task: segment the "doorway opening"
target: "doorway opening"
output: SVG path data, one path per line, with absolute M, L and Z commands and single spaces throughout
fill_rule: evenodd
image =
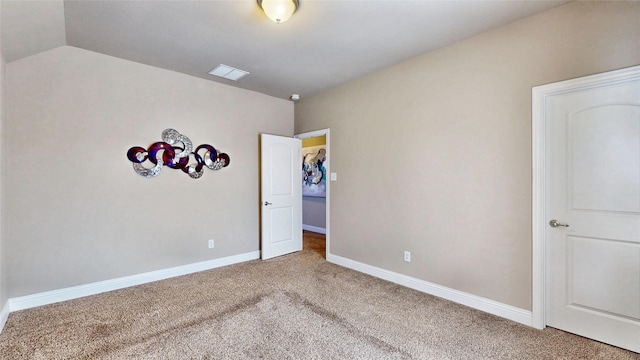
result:
M 331 161 L 330 152 L 330 133 L 329 128 L 315 131 L 298 134 L 294 137 L 302 140 L 302 164 L 301 169 L 303 173 L 302 188 L 302 223 L 304 248 L 320 253 L 326 259 L 330 251 L 330 165 Z

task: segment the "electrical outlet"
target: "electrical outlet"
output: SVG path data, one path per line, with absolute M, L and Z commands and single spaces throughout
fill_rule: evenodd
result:
M 209 241 L 208 239 L 208 248 L 214 248 L 215 244 L 214 246 L 214 239 L 210 239 Z
M 404 251 L 404 261 L 407 262 L 411 262 L 411 252 L 409 251 Z

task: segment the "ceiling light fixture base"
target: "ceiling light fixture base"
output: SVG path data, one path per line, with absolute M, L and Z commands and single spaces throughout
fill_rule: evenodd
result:
M 296 12 L 299 6 L 299 0 L 257 0 L 257 3 L 267 16 L 267 17 L 278 24 L 287 20 Z

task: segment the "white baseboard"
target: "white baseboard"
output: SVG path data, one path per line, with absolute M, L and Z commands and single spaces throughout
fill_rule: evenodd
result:
M 506 304 L 453 289 L 401 274 L 362 263 L 346 258 L 331 254 L 327 254 L 327 261 L 379 278 L 429 294 L 498 316 L 529 326 L 533 324 L 532 312 Z
M 161 270 L 72 287 L 24 296 L 10 299 L 0 311 L 0 333 L 8 318 L 10 312 L 36 307 L 129 287 L 229 265 L 257 259 L 261 256 L 258 250 L 248 253 Z M 436 296 L 532 327 L 532 312 L 498 302 L 397 273 L 328 253 L 327 261 L 426 293 Z
M 247 253 L 201 262 L 165 269 L 93 283 L 50 291 L 24 296 L 9 299 L 7 306 L 8 310 L 7 313 L 26 309 L 74 299 L 87 296 L 134 286 L 211 269 L 252 260 L 259 259 L 260 255 L 260 251 L 255 251 Z M 0 315 L 4 315 L 3 311 Z
M 10 311 L 9 302 L 7 301 L 0 311 L 0 333 L 1 333 L 8 319 L 8 318 Z
M 303 230 L 305 230 L 313 232 L 322 234 L 326 234 L 326 228 L 316 227 L 317 226 L 307 225 L 303 224 L 302 227 Z

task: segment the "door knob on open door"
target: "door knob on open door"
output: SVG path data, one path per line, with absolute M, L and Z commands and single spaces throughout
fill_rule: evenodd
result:
M 272 203 L 267 201 L 265 201 L 264 204 L 265 206 L 272 205 Z
M 549 222 L 549 224 L 550 226 L 555 228 L 560 227 L 569 227 L 569 224 L 563 224 L 558 221 L 554 219 Z

